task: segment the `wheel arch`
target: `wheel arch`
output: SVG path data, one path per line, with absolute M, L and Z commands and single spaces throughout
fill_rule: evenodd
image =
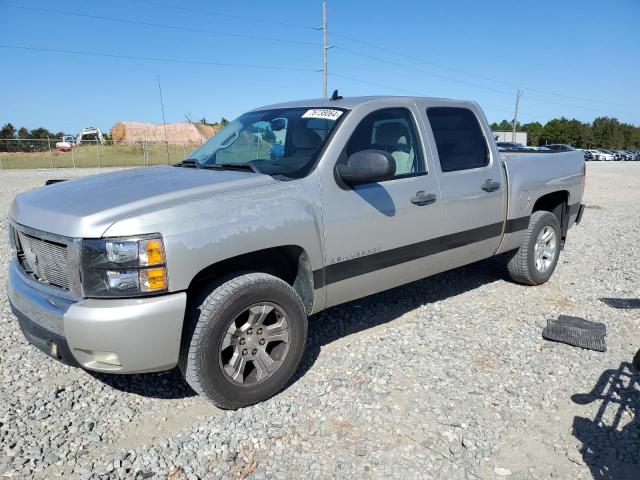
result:
M 561 227 L 561 232 L 562 242 L 563 244 L 566 237 L 569 222 L 568 211 L 570 193 L 566 190 L 558 190 L 540 196 L 534 203 L 531 214 L 532 214 L 538 211 L 548 211 L 555 215 Z
M 309 256 L 303 247 L 296 245 L 284 245 L 245 253 L 216 262 L 201 269 L 192 279 L 187 290 L 189 296 L 217 279 L 235 272 L 259 272 L 269 274 L 279 278 L 291 285 L 299 296 L 308 315 L 312 313 L 314 304 L 314 288 L 313 273 Z

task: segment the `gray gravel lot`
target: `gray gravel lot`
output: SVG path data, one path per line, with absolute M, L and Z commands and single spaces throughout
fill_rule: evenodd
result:
M 220 411 L 193 394 L 176 372 L 118 377 L 93 374 L 56 363 L 25 342 L 3 294 L 0 305 L 0 473 L 9 477 L 50 478 L 58 476 L 73 478 L 352 478 L 531 479 L 535 478 L 608 479 L 640 478 L 640 375 L 628 363 L 640 346 L 640 310 L 610 308 L 599 298 L 640 298 L 640 163 L 589 163 L 585 215 L 582 224 L 570 232 L 569 241 L 550 283 L 536 288 L 511 284 L 499 259 L 485 261 L 323 312 L 310 320 L 308 350 L 295 381 L 286 391 L 265 403 L 237 411 Z M 540 333 L 547 319 L 563 313 L 606 323 L 608 352 L 599 353 L 543 341 Z M 90 174 L 98 170 L 0 171 L 0 229 L 6 229 L 6 213 L 13 195 L 42 184 L 45 179 Z M 0 245 L 0 270 L 6 272 L 10 252 L 5 240 Z M 3 292 L 7 275 L 2 273 L 0 287 Z

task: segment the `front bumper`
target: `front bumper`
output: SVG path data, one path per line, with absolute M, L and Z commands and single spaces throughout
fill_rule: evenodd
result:
M 94 299 L 76 300 L 65 292 L 34 280 L 22 272 L 14 258 L 9 269 L 8 296 L 11 307 L 27 340 L 45 353 L 67 364 L 103 372 L 122 373 L 137 373 L 166 370 L 174 367 L 177 363 L 186 304 L 186 293 L 182 292 L 154 297 L 127 299 Z

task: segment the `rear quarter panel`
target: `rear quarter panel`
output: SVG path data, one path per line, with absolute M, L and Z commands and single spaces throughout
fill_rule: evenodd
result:
M 575 151 L 571 152 L 507 155 L 501 154 L 504 163 L 509 184 L 507 219 L 511 220 L 522 219 L 530 216 L 537 200 L 547 194 L 565 190 L 568 194 L 568 205 L 572 214 L 569 226 L 574 224 L 577 213 L 577 206 L 581 203 L 583 192 L 584 158 L 582 152 Z M 507 233 L 499 251 L 503 252 L 519 247 L 525 234 L 526 230 L 519 230 L 512 233 Z

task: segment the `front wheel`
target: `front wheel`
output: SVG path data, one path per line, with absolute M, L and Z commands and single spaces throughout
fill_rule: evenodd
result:
M 307 316 L 301 300 L 291 286 L 277 277 L 261 273 L 248 273 L 234 276 L 212 289 L 203 301 L 192 308 L 184 336 L 179 365 L 187 383 L 198 393 L 219 407 L 233 409 L 251 405 L 267 399 L 281 390 L 294 374 L 303 354 L 307 332 Z
M 561 248 L 561 232 L 560 225 L 555 215 L 547 211 L 536 211 L 531 215 L 528 228 L 520 248 L 512 253 L 507 266 L 511 278 L 516 282 L 529 285 L 539 285 L 547 282 L 556 268 Z

